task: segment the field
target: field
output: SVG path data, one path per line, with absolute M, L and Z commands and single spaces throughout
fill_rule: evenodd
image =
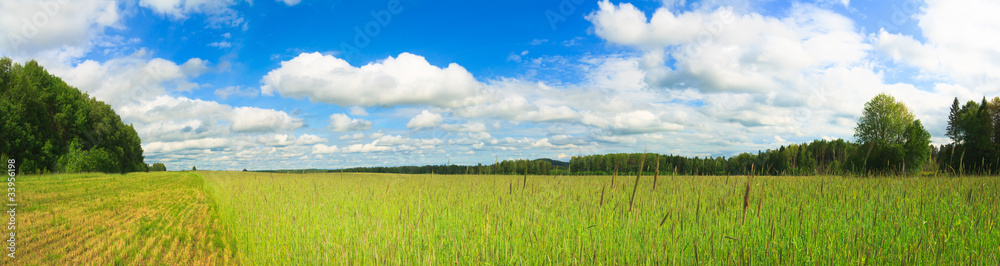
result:
M 998 228 L 1000 181 L 996 177 L 928 178 L 754 177 L 659 177 L 656 182 L 644 175 L 636 187 L 636 176 L 498 176 L 359 174 L 281 174 L 201 171 L 192 173 L 171 172 L 112 176 L 95 175 L 27 176 L 17 185 L 23 189 L 24 240 L 18 244 L 19 258 L 30 264 L 97 262 L 101 264 L 113 263 L 306 264 L 594 264 L 706 263 L 711 264 L 934 264 L 951 263 L 996 265 L 1000 260 L 1000 232 Z
M 235 254 L 223 232 L 213 202 L 204 192 L 202 178 L 196 174 L 172 172 L 136 173 L 124 175 L 86 174 L 34 176 L 23 176 L 17 180 L 19 207 L 17 211 L 17 228 L 16 265 L 35 265 L 128 264 L 132 265 L 223 264 L 235 262 Z M 10 258 L 5 258 L 4 262 L 11 262 Z

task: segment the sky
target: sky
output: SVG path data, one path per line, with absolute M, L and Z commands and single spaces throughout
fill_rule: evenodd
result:
M 1000 15 L 1000 2 L 991 0 L 947 1 L 804 0 L 514 1 L 139 0 L 135 1 L 1 0 L 0 9 L 0 54 L 20 62 L 35 60 L 69 84 L 112 106 L 126 124 L 132 124 L 142 140 L 146 163 L 163 162 L 171 169 L 253 170 L 407 165 L 491 163 L 495 160 L 549 158 L 568 161 L 571 156 L 619 152 L 651 152 L 689 156 L 730 156 L 819 139 L 853 139 L 853 130 L 866 102 L 879 93 L 888 93 L 907 105 L 939 144 L 950 142 L 944 135 L 948 110 L 956 96 L 961 102 L 1000 95 Z

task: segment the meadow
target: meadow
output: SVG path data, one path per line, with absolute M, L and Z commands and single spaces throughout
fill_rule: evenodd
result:
M 140 264 L 455 264 L 804 264 L 997 264 L 1000 260 L 1000 232 L 998 228 L 1000 181 L 995 177 L 886 178 L 847 178 L 836 176 L 780 177 L 715 176 L 711 177 L 661 176 L 654 182 L 653 177 L 617 176 L 423 175 L 347 173 L 291 174 L 199 171 L 106 175 L 26 176 L 18 186 L 23 189 L 24 241 L 17 246 L 25 264 L 78 264 L 82 262 Z
M 653 190 L 653 178 L 643 177 L 636 185 L 635 176 L 552 176 L 345 174 L 293 174 L 204 172 L 209 192 L 219 202 L 221 218 L 229 233 L 235 237 L 241 261 L 251 264 L 289 264 L 345 262 L 349 264 L 415 264 L 470 263 L 505 264 L 651 264 L 655 263 L 762 264 L 832 263 L 837 264 L 896 264 L 929 263 L 996 264 L 1000 253 L 1000 232 L 997 228 L 999 179 L 995 178 L 895 178 L 783 177 L 718 177 L 659 177 Z

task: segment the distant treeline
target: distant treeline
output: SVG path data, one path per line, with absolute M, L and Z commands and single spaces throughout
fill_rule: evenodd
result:
M 865 105 L 865 112 L 855 129 L 859 144 L 839 139 L 830 141 L 818 140 L 808 143 L 794 144 L 751 154 L 744 153 L 731 157 L 689 157 L 651 153 L 625 153 L 579 156 L 572 157 L 569 163 L 547 159 L 504 161 L 488 165 L 463 166 L 455 165 L 383 167 L 366 167 L 327 171 L 389 173 L 486 174 L 577 175 L 635 175 L 641 170 L 646 175 L 740 175 L 907 175 L 940 173 L 993 175 L 1000 173 L 1000 96 L 988 102 L 985 97 L 980 103 L 969 101 L 962 107 L 955 98 L 949 117 L 948 132 L 954 143 L 940 146 L 930 145 L 930 137 L 920 121 L 915 119 L 907 107 L 887 94 L 880 94 Z
M 33 60 L 22 65 L 14 63 L 10 58 L 0 58 L 0 125 L 0 140 L 4 141 L 0 149 L 0 160 L 13 159 L 17 161 L 19 171 L 26 174 L 52 172 L 94 172 L 121 173 L 147 170 L 139 138 L 131 124 L 126 126 L 110 106 L 68 85 L 59 78 L 50 74 Z

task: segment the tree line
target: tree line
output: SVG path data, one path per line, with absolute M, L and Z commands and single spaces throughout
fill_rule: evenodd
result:
M 956 98 L 949 118 L 948 135 L 953 139 L 953 143 L 940 146 L 931 145 L 930 134 L 905 104 L 886 94 L 879 94 L 866 104 L 855 128 L 855 142 L 841 139 L 815 141 L 789 145 L 754 153 L 743 153 L 730 157 L 689 157 L 651 153 L 622 153 L 575 156 L 568 163 L 546 159 L 501 161 L 488 165 L 463 166 L 455 165 L 380 167 L 365 167 L 330 171 L 392 173 L 480 174 L 581 175 L 633 175 L 641 171 L 646 175 L 842 175 L 909 175 L 943 173 L 1000 174 L 1000 101 L 1000 97 L 979 103 L 971 101 L 960 107 Z
M 0 118 L 0 138 L 3 144 L 0 148 L 0 158 L 4 161 L 13 158 L 20 162 L 19 168 L 24 174 L 55 172 L 91 172 L 122 173 L 138 171 L 147 171 L 148 165 L 144 163 L 141 141 L 132 125 L 126 125 L 109 105 L 68 85 L 59 78 L 50 74 L 35 61 L 29 61 L 22 66 L 5 57 L 0 59 Z
M 954 99 L 949 113 L 947 129 L 947 136 L 952 140 L 951 144 L 943 145 L 935 150 L 935 158 L 940 170 L 946 172 L 959 174 L 970 173 L 1000 173 L 1000 97 L 994 97 L 990 102 L 984 97 L 981 102 L 969 101 L 961 106 L 958 98 Z

